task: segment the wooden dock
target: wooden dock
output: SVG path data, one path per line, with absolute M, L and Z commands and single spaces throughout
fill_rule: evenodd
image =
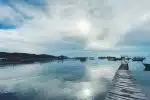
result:
M 105 100 L 148 100 L 146 96 L 142 91 L 142 90 L 137 88 L 136 85 L 135 81 L 131 75 L 130 70 L 129 72 L 129 67 L 127 62 L 125 62 L 121 64 L 114 77 L 112 81 L 113 81 L 112 84 L 112 85 L 106 96 Z

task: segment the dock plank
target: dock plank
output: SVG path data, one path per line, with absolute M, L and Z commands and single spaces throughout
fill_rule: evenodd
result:
M 106 96 L 105 100 L 148 100 L 146 96 L 141 89 L 137 88 L 136 85 L 135 78 L 134 80 L 129 70 L 129 67 L 127 63 L 122 63 L 118 69 L 112 81 L 112 85 Z

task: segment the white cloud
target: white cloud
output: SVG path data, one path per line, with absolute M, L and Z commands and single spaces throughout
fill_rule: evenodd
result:
M 14 4 L 15 7 L 20 9 L 20 11 L 29 16 L 33 16 L 33 20 L 27 21 L 23 23 L 20 28 L 12 30 L 0 30 L 1 37 L 4 37 L 3 41 L 0 45 L 5 45 L 13 38 L 18 40 L 15 41 L 27 41 L 24 43 L 17 43 L 17 46 L 13 46 L 14 50 L 21 46 L 27 48 L 30 48 L 35 51 L 39 52 L 43 52 L 44 50 L 39 49 L 40 47 L 51 50 L 53 48 L 52 46 L 46 47 L 41 46 L 40 44 L 49 43 L 55 45 L 56 42 L 62 42 L 64 38 L 71 37 L 81 40 L 79 44 L 81 43 L 83 48 L 91 50 L 103 50 L 120 48 L 117 44 L 121 41 L 123 41 L 124 37 L 128 34 L 137 34 L 135 33 L 130 33 L 133 29 L 140 28 L 140 26 L 150 20 L 149 19 L 150 8 L 148 4 L 150 3 L 149 0 L 125 0 L 127 1 L 121 0 L 106 0 L 108 1 L 100 0 L 67 0 L 63 1 L 59 0 L 52 1 L 46 0 L 45 2 L 47 3 L 45 11 L 39 10 L 35 8 L 24 3 L 18 3 Z M 9 13 L 3 15 L 0 19 L 4 19 L 4 17 L 10 17 L 11 19 L 16 18 L 19 14 L 15 12 L 12 8 L 7 7 L 3 5 L 3 9 L 0 12 L 4 11 Z M 81 29 L 78 25 L 80 24 L 81 20 L 88 21 L 84 23 L 88 23 L 88 30 L 86 34 Z M 34 44 L 37 48 L 36 50 L 32 47 Z M 9 50 L 11 47 L 6 46 Z M 13 23 L 17 23 L 16 19 Z M 72 40 L 67 41 L 72 43 Z M 6 34 L 9 36 L 5 37 L 5 35 Z M 26 49 L 25 52 L 30 50 Z M 59 50 L 59 45 L 58 48 Z
M 6 24 L 19 25 L 20 25 L 20 20 L 23 20 L 23 18 L 20 14 L 15 12 L 11 7 L 0 4 L 0 13 L 1 11 L 0 21 L 4 22 Z

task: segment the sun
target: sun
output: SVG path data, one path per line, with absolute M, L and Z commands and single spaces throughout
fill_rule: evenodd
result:
M 86 20 L 80 20 L 77 24 L 78 29 L 83 33 L 85 33 L 83 34 L 89 33 L 91 26 L 90 28 L 90 23 Z

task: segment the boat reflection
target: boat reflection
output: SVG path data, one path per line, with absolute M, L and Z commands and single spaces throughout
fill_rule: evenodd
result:
M 144 71 L 150 71 L 150 67 L 145 66 Z

